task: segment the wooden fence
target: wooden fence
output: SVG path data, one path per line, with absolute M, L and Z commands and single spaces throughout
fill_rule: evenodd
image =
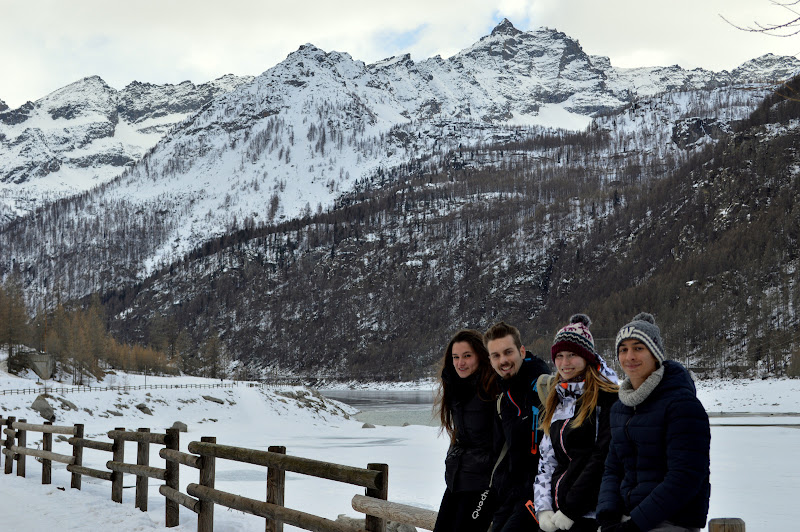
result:
M 51 462 L 65 463 L 71 475 L 71 488 L 80 489 L 82 475 L 111 482 L 111 500 L 123 503 L 123 473 L 136 475 L 135 507 L 147 512 L 149 478 L 164 481 L 158 492 L 165 497 L 165 525 L 172 528 L 179 525 L 179 504 L 197 514 L 197 532 L 213 532 L 214 506 L 218 505 L 265 518 L 265 532 L 283 532 L 284 523 L 315 532 L 385 532 L 388 519 L 433 531 L 437 512 L 388 501 L 388 466 L 384 464 L 368 464 L 366 469 L 286 455 L 286 447 L 272 446 L 266 451 L 217 444 L 215 437 L 203 437 L 188 444 L 188 454 L 179 450 L 179 430 L 167 429 L 165 433 L 153 433 L 146 427 L 133 432 L 120 427 L 106 433 L 111 442 L 96 441 L 84 438 L 84 425 L 56 426 L 48 422 L 40 425 L 28 423 L 23 419 L 0 417 L 0 424 L 6 437 L 2 451 L 5 456 L 4 474 L 11 474 L 16 460 L 18 476 L 26 477 L 26 456 L 36 457 L 42 464 L 42 484 L 51 484 Z M 354 510 L 366 515 L 365 529 L 359 529 L 298 510 L 284 507 L 286 471 L 349 484 L 365 488 L 366 495 L 354 495 L 351 503 Z M 257 500 L 215 489 L 215 468 L 217 458 L 267 467 L 266 501 Z M 709 520 L 707 532 L 745 532 L 745 522 L 737 517 Z M 83 448 L 110 452 L 112 459 L 106 462 L 106 471 L 83 466 Z M 185 494 L 179 490 L 180 465 L 198 470 L 198 483 L 188 483 Z M 70 435 L 67 441 L 72 447 L 71 456 L 52 452 L 52 434 Z M 150 467 L 150 445 L 162 445 L 158 455 L 165 460 L 165 468 Z M 136 464 L 125 463 L 125 441 L 137 443 Z M 28 432 L 42 432 L 42 449 L 27 448 Z
M 129 385 L 104 387 L 92 386 L 79 386 L 55 387 L 43 385 L 42 387 L 38 388 L 10 389 L 0 390 L 0 395 L 10 395 L 52 393 L 57 393 L 61 394 L 70 393 L 105 391 L 129 391 L 151 389 L 208 388 L 227 388 L 240 386 L 261 387 L 267 387 L 271 388 L 283 386 L 298 386 L 303 384 L 297 379 L 283 379 L 281 380 L 272 380 L 261 382 L 236 381 L 227 383 L 201 384 L 192 384 L 170 385 L 166 384 L 148 385 Z
M 12 474 L 15 461 L 18 476 L 26 476 L 26 456 L 34 456 L 42 462 L 42 484 L 51 484 L 51 465 L 53 461 L 66 464 L 71 476 L 71 488 L 81 489 L 81 476 L 88 476 L 110 482 L 110 498 L 122 504 L 123 474 L 131 474 L 136 476 L 135 507 L 147 512 L 147 483 L 150 478 L 163 481 L 158 492 L 165 497 L 165 523 L 168 528 L 179 525 L 179 504 L 197 514 L 197 532 L 213 532 L 214 506 L 219 505 L 265 518 L 265 532 L 282 532 L 284 524 L 320 532 L 385 532 L 387 518 L 432 529 L 436 513 L 386 501 L 388 493 L 388 466 L 384 464 L 368 464 L 366 469 L 286 455 L 285 447 L 274 446 L 265 451 L 217 444 L 214 437 L 205 437 L 189 443 L 187 453 L 179 451 L 179 433 L 177 429 L 167 429 L 165 433 L 155 433 L 146 428 L 130 431 L 120 428 L 107 432 L 110 441 L 98 441 L 84 438 L 84 425 L 57 426 L 47 422 L 41 425 L 29 424 L 23 419 L 0 417 L 0 424 L 6 437 L 2 451 L 5 456 L 5 474 Z M 284 507 L 286 471 L 349 484 L 367 489 L 366 494 L 353 497 L 353 508 L 367 515 L 365 529 L 360 529 L 301 511 Z M 257 500 L 215 489 L 215 465 L 218 458 L 266 467 L 266 501 Z M 83 466 L 83 448 L 109 452 L 111 456 L 104 471 Z M 188 483 L 185 494 L 179 490 L 180 465 L 198 470 L 198 483 Z M 68 435 L 67 443 L 72 447 L 72 455 L 53 453 L 52 434 Z M 150 466 L 150 445 L 162 445 L 158 455 L 165 460 L 165 468 Z M 136 463 L 125 463 L 125 442 L 137 442 Z M 29 432 L 42 433 L 42 450 L 26 447 Z

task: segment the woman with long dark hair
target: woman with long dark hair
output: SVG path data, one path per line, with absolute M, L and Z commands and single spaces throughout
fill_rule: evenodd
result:
M 440 386 L 435 406 L 440 416 L 442 431 L 446 431 L 450 439 L 450 446 L 445 461 L 445 474 L 446 488 L 440 507 L 434 532 L 486 532 L 490 524 L 494 510 L 494 504 L 489 489 L 490 478 L 496 457 L 493 451 L 493 432 L 497 390 L 496 378 L 481 332 L 466 329 L 458 332 L 450 341 L 443 355 Z
M 570 530 L 574 532 L 595 532 L 598 526 L 595 511 L 611 435 L 609 421 L 611 407 L 617 400 L 617 376 L 607 366 L 595 349 L 592 335 L 589 330 L 590 320 L 584 313 L 572 316 L 568 325 L 559 330 L 550 351 L 558 374 L 548 383 L 538 382 L 537 387 L 548 387 L 542 418 L 542 427 L 545 434 L 540 447 L 541 454 L 534 489 L 534 503 L 541 531 Z

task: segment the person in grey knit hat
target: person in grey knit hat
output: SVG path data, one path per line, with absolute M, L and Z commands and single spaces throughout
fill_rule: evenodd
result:
M 619 401 L 612 406 L 610 418 L 611 440 L 597 504 L 597 519 L 601 532 L 697 532 L 706 525 L 710 492 L 710 430 L 708 417 L 703 406 L 697 398 L 694 384 L 687 370 L 678 362 L 667 359 L 659 327 L 651 314 L 640 313 L 620 330 L 616 338 L 617 357 L 626 377 L 619 389 Z
M 630 323 L 621 328 L 616 338 L 616 351 L 619 351 L 620 344 L 629 339 L 636 339 L 642 342 L 650 351 L 657 361 L 659 366 L 663 363 L 665 359 L 663 343 L 658 325 L 656 325 L 654 317 L 650 314 L 646 313 L 638 313 Z

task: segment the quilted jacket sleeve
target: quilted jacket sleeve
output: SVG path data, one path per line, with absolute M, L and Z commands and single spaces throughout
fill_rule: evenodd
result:
M 550 437 L 546 434 L 541 441 L 540 450 L 540 455 L 538 469 L 534 485 L 534 502 L 536 511 L 553 510 L 551 488 L 552 475 L 557 465 L 557 462 Z

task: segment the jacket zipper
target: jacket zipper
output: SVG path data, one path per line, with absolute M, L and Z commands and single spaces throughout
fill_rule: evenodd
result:
M 636 406 L 633 406 L 633 413 L 630 418 L 626 421 L 625 428 L 625 433 L 627 438 L 631 443 L 632 447 L 636 448 L 635 447 L 629 432 L 629 426 L 633 418 L 636 414 Z M 629 504 L 631 492 L 632 492 L 632 488 L 627 491 L 626 497 L 626 506 Z
M 559 432 L 559 442 L 564 453 L 567 457 L 570 462 L 573 461 L 567 452 L 563 437 L 566 428 L 571 419 L 567 419 L 563 424 Z M 559 509 L 560 508 L 559 499 L 559 488 L 561 480 L 563 479 L 568 469 L 567 467 L 556 482 L 554 500 L 556 508 Z

